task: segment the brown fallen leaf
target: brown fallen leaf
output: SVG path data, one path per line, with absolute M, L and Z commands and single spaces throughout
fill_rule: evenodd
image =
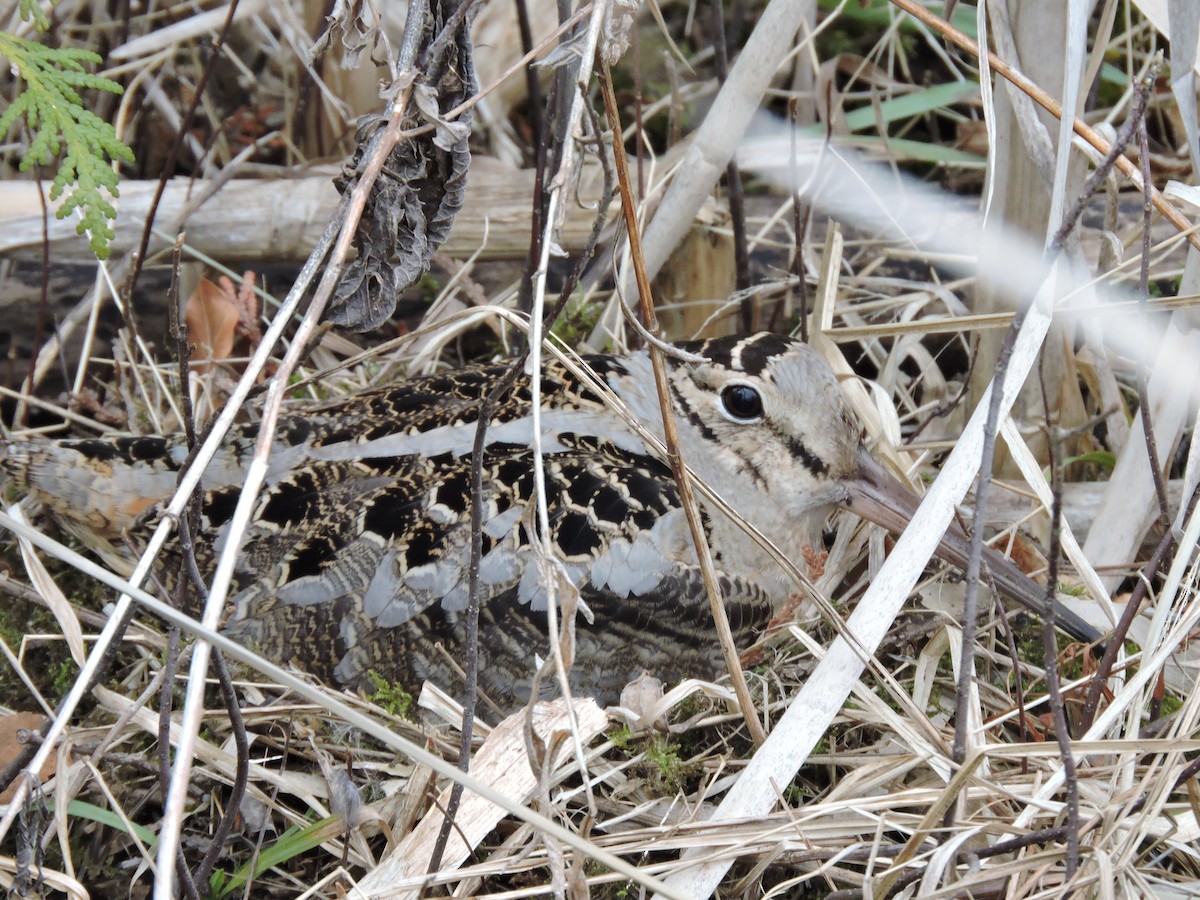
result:
M 128 422 L 128 415 L 122 410 L 104 405 L 100 400 L 96 391 L 88 387 L 84 387 L 68 397 L 68 407 L 71 411 L 81 413 L 88 416 L 98 422 L 120 428 L 124 428 Z
M 1039 584 L 1045 585 L 1048 561 L 1040 549 L 1030 540 L 1019 533 L 1012 536 L 1010 544 L 998 544 L 997 548 L 1002 552 L 1006 551 L 1014 563 Z
M 27 748 L 28 744 L 20 740 L 21 731 L 37 731 L 42 727 L 46 720 L 42 714 L 35 712 L 18 712 L 11 715 L 0 716 L 0 769 L 7 767 L 19 754 Z M 38 775 L 43 783 L 52 778 L 55 772 L 56 754 L 51 754 Z M 0 805 L 9 803 L 15 789 L 15 782 L 0 793 Z
M 213 362 L 229 358 L 232 354 L 233 347 L 242 313 L 232 281 L 223 275 L 215 283 L 203 277 L 185 304 L 185 319 L 190 347 L 189 359 L 197 373 L 207 372 Z

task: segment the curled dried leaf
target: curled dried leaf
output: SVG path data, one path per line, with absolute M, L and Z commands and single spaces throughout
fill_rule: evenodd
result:
M 406 118 L 404 129 L 412 129 L 431 121 L 434 131 L 403 140 L 391 152 L 367 203 L 354 240 L 358 257 L 347 265 L 329 306 L 328 321 L 356 331 L 366 331 L 383 323 L 393 313 L 401 292 L 421 278 L 428 269 L 433 254 L 445 240 L 464 199 L 469 160 L 470 117 L 466 114 L 451 122 L 445 115 L 477 91 L 468 29 L 463 25 L 453 41 L 429 63 L 414 87 L 415 107 Z M 348 193 L 356 183 L 367 146 L 386 120 L 376 115 L 360 119 L 356 152 L 335 184 L 342 193 Z M 422 47 L 429 50 L 443 24 L 436 14 L 427 22 Z
M 252 351 L 261 339 L 261 330 L 258 320 L 258 300 L 255 292 L 256 276 L 252 271 L 246 271 L 238 288 L 227 276 L 221 276 L 215 283 L 206 278 L 202 279 L 185 304 L 185 318 L 191 350 L 189 358 L 196 372 L 201 373 L 208 371 L 212 362 L 227 359 L 234 355 L 234 348 L 238 338 L 244 338 Z
M 380 23 L 374 14 L 362 0 L 335 0 L 333 10 L 326 18 L 327 28 L 314 43 L 309 54 L 310 64 L 328 51 L 336 40 L 340 37 L 343 51 L 342 64 L 347 68 L 357 68 L 361 63 L 363 54 L 369 47 L 374 48 L 380 39 Z
M 614 0 L 607 9 L 600 45 L 600 55 L 608 65 L 615 65 L 628 49 L 630 45 L 630 33 L 636 20 L 636 13 L 640 3 L 636 0 Z

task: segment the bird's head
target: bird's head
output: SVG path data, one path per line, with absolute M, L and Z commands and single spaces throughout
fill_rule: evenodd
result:
M 738 486 L 753 483 L 771 506 L 759 512 L 765 520 L 788 520 L 795 535 L 812 542 L 833 507 L 843 507 L 894 532 L 905 531 L 921 499 L 879 465 L 862 446 L 862 430 L 834 373 L 812 347 L 782 335 L 765 333 L 747 337 L 715 339 L 687 346 L 702 362 L 674 362 L 671 381 L 672 398 L 682 434 L 689 436 L 683 455 L 736 509 L 739 503 Z M 985 547 L 984 559 L 998 588 L 1012 599 L 1042 614 L 1046 609 L 1045 592 L 1011 562 Z M 970 545 L 966 534 L 955 524 L 943 537 L 936 552 L 945 561 L 965 569 Z M 1076 638 L 1093 642 L 1098 636 L 1095 630 L 1060 605 L 1056 607 L 1061 626 Z

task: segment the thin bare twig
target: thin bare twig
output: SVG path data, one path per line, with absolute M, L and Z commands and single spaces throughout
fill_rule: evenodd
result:
M 1005 381 L 1017 337 L 1028 313 L 1028 305 L 1015 311 L 1012 323 L 999 348 L 984 429 L 984 439 L 975 494 L 975 514 L 970 536 L 970 549 L 965 578 L 965 591 L 962 630 L 963 651 L 956 700 L 955 733 L 952 752 L 955 762 L 962 764 L 967 754 L 968 712 L 978 614 L 978 586 L 981 568 L 984 524 L 994 459 L 995 445 Z M 947 809 L 947 826 L 952 821 L 953 809 L 953 805 Z
M 799 308 L 798 312 L 801 340 L 806 344 L 809 340 L 809 325 L 808 321 L 809 305 L 804 258 L 804 242 L 811 214 L 811 206 L 806 203 L 802 205 L 799 193 L 793 192 L 791 199 L 793 218 L 793 240 L 791 273 L 795 281 L 795 290 L 799 300 Z M 797 163 L 798 102 L 794 97 L 789 104 L 789 115 L 791 122 L 789 137 L 789 170 L 792 174 L 791 183 L 795 184 L 799 183 Z M 779 310 L 778 305 L 772 319 L 772 326 Z
M 751 286 L 750 265 L 747 238 L 744 191 L 738 165 L 735 158 L 726 165 L 726 176 L 729 209 L 733 235 L 737 291 L 745 291 Z M 728 52 L 724 21 L 724 5 L 721 0 L 710 0 L 710 15 L 713 32 L 714 66 L 718 84 L 723 85 L 728 77 Z M 745 331 L 752 332 L 758 330 L 757 306 L 752 297 L 747 296 L 742 303 L 742 326 Z
M 247 789 L 249 777 L 249 748 L 245 723 L 235 688 L 226 662 L 219 650 L 214 650 L 213 662 L 222 696 L 229 718 L 229 724 L 234 741 L 236 765 L 234 779 L 225 808 L 218 824 L 209 842 L 209 846 L 193 878 L 193 883 L 207 885 L 216 865 L 219 856 L 236 820 L 241 814 L 241 805 Z
M 193 89 L 190 102 L 182 117 L 173 143 L 163 163 L 154 195 L 148 208 L 138 249 L 133 256 L 132 264 L 124 291 L 125 301 L 122 305 L 126 312 L 126 319 L 136 334 L 135 317 L 133 313 L 131 299 L 148 252 L 153 223 L 167 183 L 174 170 L 176 161 L 186 139 L 190 134 L 191 123 L 204 96 L 207 83 L 221 56 L 221 50 L 236 13 L 240 0 L 231 0 L 224 22 L 213 38 L 210 56 Z
M 566 705 L 574 749 L 581 771 L 586 771 L 586 758 L 575 713 L 560 633 L 558 599 L 554 571 L 554 546 L 551 540 L 542 436 L 541 401 L 541 365 L 544 328 L 543 317 L 550 250 L 561 224 L 562 213 L 578 162 L 582 144 L 576 139 L 588 104 L 582 87 L 590 81 L 591 69 L 605 19 L 605 5 L 594 4 L 586 27 L 581 36 L 580 65 L 571 78 L 564 78 L 560 70 L 558 103 L 569 110 L 565 118 L 565 130 L 555 137 L 559 142 L 559 158 L 550 181 L 539 263 L 535 272 L 529 333 L 530 407 L 534 493 L 533 563 L 538 566 L 547 598 L 546 606 L 548 630 L 554 637 L 550 642 L 550 658 L 535 676 L 529 707 L 533 705 L 541 673 L 550 669 L 556 674 Z M 560 3 L 560 19 L 565 19 L 569 11 L 564 3 Z M 531 733 L 531 717 L 525 716 L 525 734 Z M 568 622 L 563 624 L 568 631 L 573 625 Z
M 541 244 L 543 232 L 542 220 L 546 212 L 548 199 L 545 187 L 545 174 L 547 170 L 551 131 L 546 122 L 542 101 L 540 81 L 533 65 L 529 63 L 525 67 L 525 74 L 528 86 L 528 96 L 534 142 L 534 189 L 531 197 L 530 244 L 519 288 L 518 309 L 528 312 L 532 309 L 535 272 L 541 257 Z M 526 0 L 515 0 L 523 48 L 527 57 L 532 57 L 532 34 L 530 30 Z M 555 99 L 557 82 L 551 82 L 548 107 L 558 109 Z
M 481 404 L 472 451 L 471 541 L 468 575 L 468 598 L 466 638 L 468 666 L 464 678 L 467 688 L 464 698 L 459 755 L 459 769 L 468 772 L 478 684 L 478 616 L 482 601 L 478 576 L 482 553 L 482 505 L 483 499 L 482 466 L 486 431 L 496 407 L 513 387 L 529 356 L 526 352 L 516 359 Z M 582 252 L 561 289 L 557 300 L 546 318 L 546 328 L 551 328 L 563 312 L 597 246 L 607 218 L 607 212 L 613 193 L 612 169 L 602 151 L 600 155 L 604 179 L 601 199 L 593 226 Z M 461 801 L 462 785 L 457 782 L 452 789 L 442 825 L 431 856 L 429 870 L 431 875 L 438 867 Z M 594 135 L 599 133 L 599 125 L 595 111 L 589 105 L 588 110 Z M 535 686 L 541 681 L 535 676 Z
M 1069 881 L 1079 867 L 1079 790 L 1077 770 L 1071 744 L 1071 734 L 1064 705 L 1057 659 L 1057 639 L 1056 634 L 1057 610 L 1056 595 L 1057 591 L 1062 528 L 1062 441 L 1057 435 L 1049 399 L 1050 393 L 1045 379 L 1044 354 L 1039 359 L 1038 373 L 1043 401 L 1044 423 L 1047 433 L 1047 446 L 1050 457 L 1052 495 L 1051 524 L 1046 595 L 1047 601 L 1042 630 L 1043 653 L 1047 691 L 1056 739 L 1059 745 L 1067 791 L 1066 812 L 1066 856 L 1064 878 Z
M 1149 192 L 1151 184 L 1150 156 L 1145 118 L 1138 119 L 1139 159 L 1143 182 L 1143 221 L 1138 290 L 1138 302 L 1139 314 L 1142 319 L 1146 318 L 1149 293 L 1149 278 L 1151 235 L 1151 226 L 1153 206 Z M 1170 510 L 1163 473 L 1158 461 L 1159 457 L 1153 424 L 1151 417 L 1152 411 L 1148 391 L 1145 364 L 1139 356 L 1136 363 L 1137 387 L 1142 424 L 1146 443 L 1148 462 L 1159 506 L 1160 525 L 1169 532 L 1171 528 Z M 1143 85 L 1144 92 L 1149 93 L 1150 85 Z
M 483 494 L 483 458 L 487 427 L 501 399 L 508 393 L 521 369 L 518 363 L 513 363 L 484 399 L 479 408 L 472 450 L 470 474 L 471 493 L 470 514 L 470 552 L 468 568 L 468 601 L 465 624 L 466 665 L 464 694 L 461 700 L 463 709 L 458 764 L 461 771 L 469 771 L 473 728 L 478 697 L 478 621 L 482 601 L 479 577 L 482 554 L 483 523 L 482 518 Z M 445 847 L 455 822 L 462 795 L 462 783 L 454 783 L 443 815 L 442 824 L 429 860 L 428 871 L 431 876 L 439 870 Z
M 698 508 L 685 462 L 682 458 L 671 403 L 667 372 L 661 350 L 650 344 L 647 348 L 652 365 L 662 412 L 667 459 L 674 475 L 707 592 L 719 642 L 749 733 L 757 746 L 765 742 L 766 736 L 744 678 Z M 601 87 L 613 137 L 612 145 L 630 251 L 641 299 L 641 309 L 647 331 L 658 332 L 657 319 L 653 304 L 650 286 L 640 251 L 638 224 L 621 135 L 620 120 L 608 65 L 601 62 Z
M 914 0 L 889 0 L 896 6 L 944 36 L 949 42 L 975 56 L 980 54 L 978 43 L 943 19 L 931 13 Z M 993 53 L 987 52 L 990 67 L 1025 93 L 1047 112 L 1060 119 L 1064 116 L 1061 105 L 1050 95 L 1012 66 Z M 1194 231 L 1191 223 L 1151 185 L 1150 191 L 1154 207 L 1183 234 L 1193 247 L 1200 250 L 1200 236 Z M 1107 155 L 1113 147 L 1082 119 L 1074 119 L 1073 131 L 1103 155 Z M 1142 189 L 1143 182 L 1137 166 L 1125 156 L 1120 155 L 1115 158 L 1116 167 L 1135 187 Z
M 41 176 L 41 165 L 35 167 L 36 178 L 35 182 L 39 203 L 42 235 L 41 248 L 41 275 L 39 289 L 37 313 L 26 384 L 32 387 L 36 373 L 38 357 L 43 343 L 49 301 L 50 259 L 49 212 L 47 204 Z M 28 408 L 23 399 L 18 404 L 13 420 L 14 428 L 24 425 Z

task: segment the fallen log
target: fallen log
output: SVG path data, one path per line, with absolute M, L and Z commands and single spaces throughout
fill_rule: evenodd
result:
M 307 168 L 298 178 L 232 178 L 212 193 L 212 182 L 175 177 L 166 186 L 155 220 L 157 229 L 171 234 L 182 217 L 189 246 L 226 264 L 256 261 L 286 262 L 305 259 L 335 210 L 339 198 L 331 182 L 336 167 Z M 441 252 L 457 257 L 470 256 L 482 247 L 482 259 L 524 259 L 530 242 L 534 171 L 514 168 L 491 157 L 476 157 L 472 163 L 465 204 Z M 31 181 L 0 181 L 0 255 L 40 259 L 42 238 L 42 209 L 37 184 Z M 122 181 L 112 251 L 115 256 L 137 248 L 157 181 Z M 91 258 L 86 237 L 76 233 L 74 216 L 61 221 L 51 215 L 49 226 L 52 259 L 86 260 Z M 567 205 L 565 221 L 559 244 L 569 252 L 581 249 L 592 226 L 595 209 L 574 203 Z M 579 200 L 591 207 L 599 199 L 598 178 L 584 179 Z M 167 240 L 156 236 L 151 243 L 152 254 L 169 246 Z

